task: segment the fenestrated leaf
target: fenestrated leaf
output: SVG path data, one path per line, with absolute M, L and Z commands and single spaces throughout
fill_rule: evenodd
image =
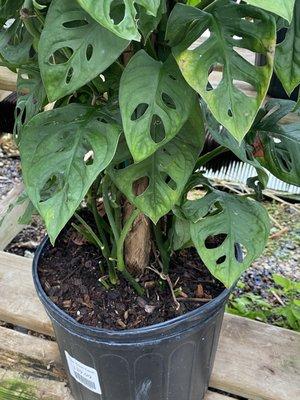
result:
M 294 17 L 290 26 L 287 31 L 286 35 L 284 39 L 281 43 L 277 45 L 275 55 L 275 68 L 276 74 L 280 80 L 285 90 L 289 96 L 300 83 L 300 45 L 299 47 L 300 39 L 300 3 L 298 0 L 295 5 L 295 10 Z
M 240 197 L 216 190 L 212 190 L 202 198 L 193 201 L 189 200 L 182 206 L 186 216 L 190 221 L 190 230 L 192 240 L 202 260 L 213 275 L 222 282 L 226 287 L 230 287 L 249 266 L 263 251 L 269 235 L 270 226 L 268 214 L 264 208 L 257 202 L 245 197 Z M 236 248 L 237 243 L 241 245 L 245 253 L 243 261 L 237 259 Z M 216 243 L 209 246 L 209 241 Z
M 25 124 L 41 110 L 46 100 L 46 94 L 40 74 L 38 68 L 33 66 L 19 69 L 18 72 L 17 88 L 18 96 L 16 108 L 15 122 L 14 131 L 15 139 L 19 140 L 19 136 L 21 132 L 23 125 Z
M 115 0 L 77 0 L 80 5 L 100 24 L 117 35 L 125 39 L 140 41 L 141 36 L 138 30 L 138 23 L 136 5 L 142 5 L 148 15 L 156 16 L 161 4 L 161 0 L 120 0 L 116 2 Z
M 267 11 L 272 12 L 284 18 L 290 22 L 291 22 L 293 14 L 293 10 L 295 2 L 295 0 L 245 0 L 248 4 L 259 7 Z
M 42 77 L 45 85 L 49 100 L 53 101 L 73 92 L 93 79 L 111 65 L 119 56 L 128 45 L 128 41 L 120 38 L 101 26 L 73 0 L 53 0 L 48 11 L 44 29 L 39 44 L 39 63 Z
M 133 204 L 151 219 L 155 223 L 164 215 L 169 212 L 179 199 L 187 181 L 194 168 L 197 158 L 201 151 L 204 143 L 204 128 L 200 107 L 195 103 L 197 107 L 179 133 L 168 143 L 160 148 L 151 156 L 138 164 L 134 164 L 122 169 L 111 168 L 109 173 L 115 184 L 126 196 L 132 204 Z M 137 196 L 135 195 L 133 190 L 134 184 L 143 178 L 148 179 L 148 186 L 144 192 Z
M 138 162 L 144 160 L 175 136 L 186 121 L 191 111 L 192 105 L 195 101 L 196 96 L 193 90 L 187 85 L 182 76 L 172 55 L 164 64 L 151 58 L 145 51 L 141 50 L 133 57 L 127 66 L 122 76 L 120 86 L 120 106 L 126 140 L 130 151 L 135 161 Z
M 270 100 L 265 107 L 265 113 L 262 119 L 254 126 L 253 131 L 257 133 L 256 139 L 258 151 L 254 154 L 261 165 L 270 171 L 276 177 L 288 183 L 300 186 L 300 164 L 299 160 L 300 148 L 300 118 L 298 113 L 298 121 L 286 124 L 279 122 L 282 118 L 293 110 L 295 106 L 295 102 L 287 100 L 277 100 Z
M 42 113 L 36 116 L 24 127 L 20 143 L 20 150 L 22 162 L 22 170 L 28 196 L 44 220 L 52 243 L 53 243 L 61 230 L 73 214 L 86 194 L 89 188 L 98 175 L 110 162 L 114 156 L 120 132 L 120 128 L 112 122 L 109 117 L 97 109 L 90 107 L 76 104 L 72 104 L 65 107 Z
M 224 0 L 216 3 L 210 13 L 186 5 L 178 4 L 172 12 L 168 23 L 167 36 L 174 55 L 183 74 L 188 83 L 202 96 L 215 117 L 237 140 L 241 141 L 250 128 L 267 92 L 268 87 L 272 74 L 276 35 L 275 18 L 261 10 L 247 5 L 234 3 Z M 266 65 L 260 67 L 253 65 L 236 52 L 242 48 L 245 48 L 253 52 L 265 55 L 266 59 Z M 209 84 L 210 73 L 217 65 L 223 72 L 222 79 L 216 88 L 212 89 Z M 236 81 L 242 81 L 251 85 L 255 90 L 253 98 L 249 96 L 238 88 Z M 194 43 L 206 30 L 210 30 L 210 37 L 203 43 Z M 193 43 L 197 47 L 193 49 L 189 48 Z

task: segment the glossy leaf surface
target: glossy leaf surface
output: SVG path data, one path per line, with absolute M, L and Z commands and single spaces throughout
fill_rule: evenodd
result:
M 204 129 L 201 111 L 197 105 L 196 110 L 178 134 L 169 142 L 156 151 L 153 155 L 141 162 L 118 170 L 115 168 L 110 169 L 110 175 L 117 186 L 126 196 L 132 204 L 133 204 L 151 219 L 155 223 L 164 215 L 169 212 L 179 199 L 187 181 L 194 168 L 197 158 L 204 144 Z M 143 178 L 148 180 L 148 185 L 144 192 L 139 195 L 134 195 L 134 184 Z
M 290 26 L 287 31 L 286 35 L 284 39 L 281 43 L 277 45 L 276 49 L 275 58 L 275 68 L 276 74 L 280 80 L 284 88 L 289 96 L 293 91 L 300 83 L 300 2 L 296 1 L 294 17 Z
M 120 86 L 120 106 L 126 140 L 130 151 L 133 157 L 136 162 L 142 161 L 148 157 L 174 137 L 186 121 L 190 113 L 192 105 L 195 101 L 196 95 L 183 79 L 174 59 L 171 56 L 164 64 L 151 58 L 145 51 L 141 50 L 133 57 L 127 66 L 122 76 Z
M 222 282 L 226 287 L 230 287 L 250 265 L 263 251 L 268 239 L 270 227 L 268 215 L 264 207 L 257 202 L 248 198 L 240 197 L 216 190 L 213 190 L 200 199 L 186 202 L 183 207 L 186 216 L 190 221 L 191 238 L 202 260 L 213 275 Z M 236 248 L 237 244 L 241 244 L 244 251 L 244 257 L 243 261 L 238 261 L 237 257 Z
M 93 79 L 111 65 L 119 56 L 128 45 L 127 41 L 118 37 L 100 25 L 73 0 L 53 0 L 50 6 L 39 44 L 39 63 L 42 77 L 45 85 L 49 100 L 53 101 L 73 92 Z
M 282 123 L 281 119 L 293 110 L 295 106 L 294 102 L 286 100 L 273 100 L 268 102 L 265 108 L 265 114 L 261 120 L 253 129 L 256 134 L 257 150 L 255 154 L 257 160 L 276 177 L 288 183 L 300 186 L 300 164 L 299 160 L 300 148 L 300 118 L 299 114 L 295 114 L 297 117 L 296 121 L 291 123 Z
M 275 22 L 274 18 L 261 10 L 247 5 L 242 5 L 227 1 L 219 1 L 209 13 L 190 6 L 177 4 L 168 21 L 167 38 L 173 49 L 173 53 L 186 80 L 203 98 L 216 119 L 240 142 L 249 130 L 262 103 L 267 91 L 272 74 L 276 35 Z M 243 48 L 262 55 L 266 56 L 266 65 L 260 67 L 251 64 L 237 52 Z M 211 72 L 215 69 L 222 70 L 222 78 L 215 88 L 210 86 Z M 250 84 L 254 89 L 253 96 L 243 92 L 237 85 L 241 81 Z M 210 36 L 203 42 L 196 41 L 209 30 Z
M 280 16 L 291 22 L 293 14 L 293 10 L 295 2 L 295 0 L 245 0 L 248 4 L 259 7 L 267 11 L 271 12 Z
M 14 130 L 15 137 L 18 141 L 20 139 L 19 135 L 20 135 L 23 125 L 25 124 L 41 110 L 46 100 L 46 94 L 38 68 L 31 67 L 23 68 L 19 69 L 18 73 L 17 88 L 18 96 L 16 108 L 16 114 Z
M 111 122 L 108 116 L 102 114 L 99 110 L 90 107 L 72 104 L 67 106 L 40 114 L 33 118 L 24 128 L 20 143 L 20 149 L 24 180 L 28 196 L 45 221 L 52 244 L 61 230 L 74 213 L 91 185 L 98 175 L 111 161 L 115 153 L 120 132 L 120 128 Z
M 138 28 L 137 5 L 141 5 L 145 11 L 144 12 L 149 15 L 156 16 L 161 4 L 161 0 L 120 0 L 116 2 L 115 0 L 77 0 L 80 5 L 100 24 L 117 35 L 125 39 L 139 41 L 141 38 Z

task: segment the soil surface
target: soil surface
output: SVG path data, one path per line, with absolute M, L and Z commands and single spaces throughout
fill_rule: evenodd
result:
M 177 296 L 180 300 L 180 308 L 177 310 L 169 285 L 159 277 L 158 273 L 149 269 L 139 280 L 140 285 L 145 288 L 145 296 L 140 298 L 123 277 L 119 276 L 120 282 L 118 286 L 107 289 L 100 283 L 102 258 L 96 247 L 87 243 L 81 243 L 72 228 L 68 228 L 64 235 L 58 239 L 55 248 L 49 247 L 42 258 L 39 272 L 41 281 L 45 291 L 54 303 L 79 322 L 83 324 L 95 327 L 121 330 L 139 328 L 163 322 L 178 316 L 202 306 L 221 293 L 224 288 L 222 284 L 215 280 L 203 264 L 195 251 L 191 249 L 182 251 L 173 256 L 170 267 L 170 278 Z M 158 271 L 159 267 L 153 259 L 152 267 Z

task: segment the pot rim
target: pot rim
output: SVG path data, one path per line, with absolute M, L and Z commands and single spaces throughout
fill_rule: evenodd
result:
M 59 315 L 62 320 L 73 327 L 76 331 L 85 330 L 85 334 L 98 335 L 104 335 L 107 337 L 118 339 L 127 339 L 150 334 L 164 332 L 167 330 L 173 330 L 180 324 L 187 320 L 197 320 L 202 316 L 207 315 L 211 315 L 214 309 L 219 309 L 226 300 L 236 285 L 236 283 L 233 284 L 231 288 L 226 288 L 216 297 L 209 302 L 196 309 L 174 318 L 160 323 L 140 328 L 124 330 L 113 330 L 81 324 L 54 303 L 48 296 L 44 290 L 39 278 L 38 269 L 39 260 L 45 250 L 45 247 L 50 243 L 48 235 L 42 241 L 34 255 L 32 266 L 33 279 L 36 289 L 41 300 L 52 312 Z M 237 249 L 239 259 L 241 257 L 241 253 L 240 249 Z

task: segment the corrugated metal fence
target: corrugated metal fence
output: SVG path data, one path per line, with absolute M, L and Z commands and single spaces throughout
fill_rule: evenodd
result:
M 251 177 L 258 176 L 254 167 L 248 164 L 241 162 L 235 161 L 230 164 L 226 166 L 223 166 L 220 170 L 216 172 L 211 169 L 205 170 L 205 176 L 210 179 L 216 179 L 239 183 L 246 184 L 248 178 Z M 286 192 L 293 194 L 300 194 L 300 188 L 283 182 L 271 174 L 267 171 L 269 177 L 269 181 L 267 187 L 269 189 Z

